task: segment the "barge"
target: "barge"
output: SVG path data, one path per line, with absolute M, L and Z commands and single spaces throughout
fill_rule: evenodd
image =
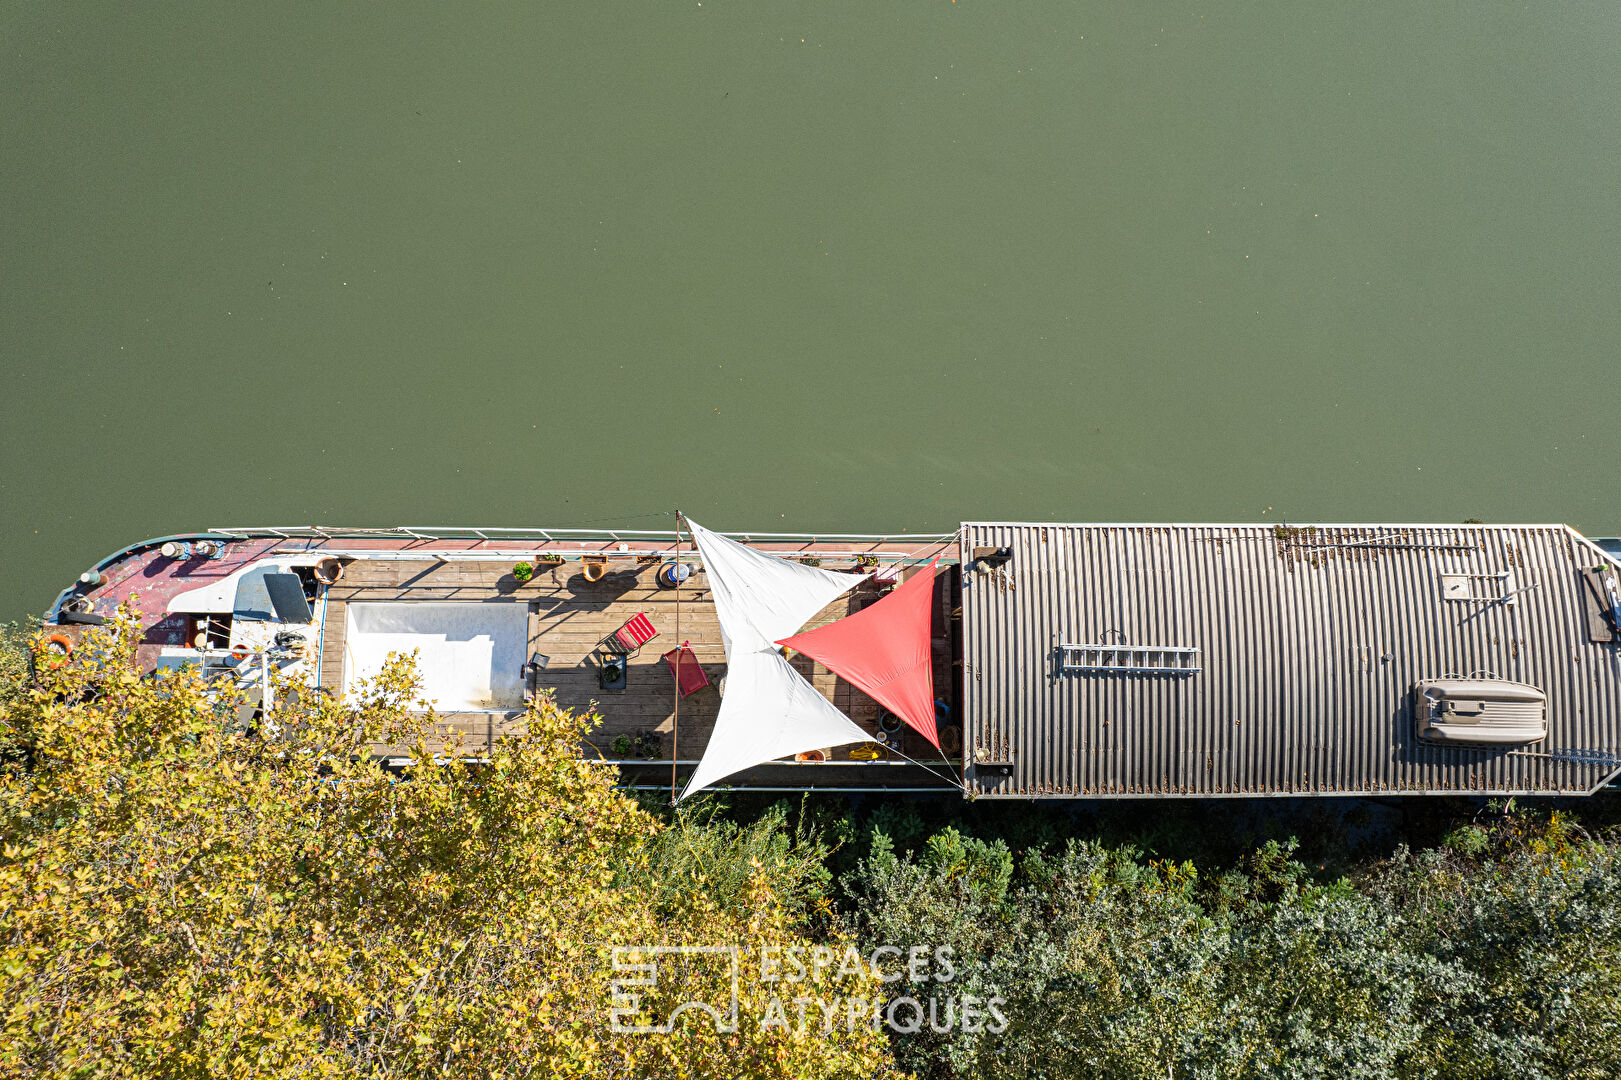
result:
M 1221 525 L 969 523 L 944 536 L 712 533 L 679 520 L 671 531 L 456 528 L 222 528 L 149 540 L 105 557 L 59 595 L 44 619 L 66 648 L 123 604 L 144 622 L 137 660 L 145 672 L 192 663 L 249 687 L 272 672 L 340 698 L 396 651 L 417 650 L 424 696 L 467 754 L 522 735 L 527 702 L 539 694 L 603 718 L 579 752 L 618 768 L 627 786 L 956 793 L 968 798 L 1067 799 L 1284 795 L 1591 794 L 1621 776 L 1621 554 L 1562 525 Z M 412 748 L 375 744 L 372 755 L 405 766 Z

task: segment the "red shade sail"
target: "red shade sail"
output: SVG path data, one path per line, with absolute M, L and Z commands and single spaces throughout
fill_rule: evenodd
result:
M 883 705 L 939 748 L 932 684 L 931 643 L 931 616 L 932 586 L 939 562 L 935 561 L 874 604 L 844 619 L 776 642 L 812 657 Z

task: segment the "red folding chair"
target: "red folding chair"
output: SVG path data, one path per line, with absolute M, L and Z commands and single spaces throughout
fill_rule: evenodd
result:
M 696 658 L 692 650 L 684 643 L 678 648 L 665 653 L 663 657 L 679 687 L 681 697 L 685 698 L 711 684 L 708 674 Z
M 657 636 L 658 632 L 645 613 L 639 613 L 602 642 L 608 651 L 628 657 L 635 656 L 643 645 Z

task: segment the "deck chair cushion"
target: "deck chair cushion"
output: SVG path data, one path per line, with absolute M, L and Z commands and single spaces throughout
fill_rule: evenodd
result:
M 615 632 L 614 636 L 627 652 L 634 652 L 659 634 L 645 613 L 639 613 Z
M 686 697 L 711 684 L 707 673 L 690 648 L 683 646 L 665 653 L 663 657 L 671 671 L 672 677 L 678 679 L 681 697 Z M 677 661 L 679 657 L 679 675 L 677 675 Z

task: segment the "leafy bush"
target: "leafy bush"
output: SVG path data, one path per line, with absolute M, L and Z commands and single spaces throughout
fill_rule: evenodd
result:
M 26 626 L 15 622 L 0 624 L 0 706 L 10 704 L 19 698 L 26 686 L 31 665 L 31 639 L 38 626 Z M 24 756 L 24 749 L 10 729 L 0 726 L 0 764 L 21 761 Z
M 957 957 L 953 992 L 1002 997 L 1009 1025 L 1003 1032 L 923 1031 L 892 1036 L 898 1063 L 921 1077 L 1601 1077 L 1621 1072 L 1621 849 L 1585 836 L 1557 814 L 1540 825 L 1519 817 L 1466 842 L 1415 856 L 1401 850 L 1360 881 L 1316 881 L 1288 844 L 1269 843 L 1228 872 L 1203 880 L 1191 863 L 1143 859 L 1140 851 L 1072 840 L 1055 854 L 1028 851 L 1015 867 L 993 844 L 966 840 L 952 828 L 932 836 L 917 853 L 897 856 L 882 833 L 848 883 L 854 900 L 844 926 L 865 949 L 880 943 L 949 945 Z M 927 994 L 930 988 L 907 981 L 893 993 Z
M 767 887 L 787 925 L 802 931 L 820 927 L 829 912 L 831 878 L 825 862 L 830 850 L 824 838 L 801 818 L 798 824 L 789 825 L 789 806 L 780 800 L 747 822 L 736 822 L 724 816 L 725 805 L 717 800 L 704 800 L 678 808 L 669 826 L 653 836 L 643 849 L 644 861 L 636 871 L 646 875 L 645 887 L 651 890 L 658 913 L 671 913 L 699 898 L 730 912 L 730 918 L 743 919 L 747 912 L 741 905 L 752 883 Z
M 398 658 L 349 706 L 310 692 L 278 711 L 259 733 L 242 730 L 237 694 L 186 669 L 161 679 L 138 676 L 131 661 L 139 627 L 125 618 L 87 637 L 70 659 L 0 706 L 0 728 L 30 750 L 29 765 L 12 764 L 0 779 L 0 1074 L 33 1076 L 532 1075 L 876 1075 L 886 1068 L 882 1037 L 871 1031 L 802 1032 L 746 1026 L 730 1035 L 691 1015 L 669 1035 L 611 1034 L 613 945 L 801 942 L 802 903 L 770 866 L 705 866 L 696 897 L 676 898 L 664 873 L 676 838 L 703 830 L 666 829 L 613 786 L 613 775 L 576 753 L 587 721 L 540 701 L 528 713 L 528 739 L 500 741 L 481 768 L 461 762 L 453 742 L 433 766 L 434 717 L 415 713 L 412 664 Z M 700 969 L 660 986 L 643 1004 L 666 1015 L 677 995 L 725 996 L 724 975 Z M 418 766 L 399 777 L 357 752 L 371 740 L 414 745 Z M 746 853 L 777 842 L 738 836 L 711 840 L 710 849 Z M 727 892 L 705 899 L 723 877 Z

